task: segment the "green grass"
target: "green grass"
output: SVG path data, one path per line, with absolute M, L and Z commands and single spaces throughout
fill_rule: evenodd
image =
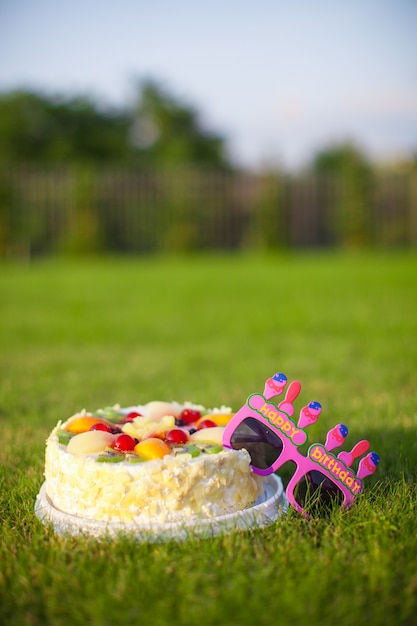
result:
M 0 463 L 0 622 L 9 626 L 151 624 L 262 626 L 271 624 L 346 625 L 413 624 L 417 618 L 417 492 L 417 254 L 400 252 L 389 254 L 311 254 L 264 257 L 197 257 L 170 259 L 92 259 L 81 261 L 48 261 L 28 266 L 0 265 Z M 208 405 L 226 403 L 237 409 L 251 392 L 262 391 L 264 380 L 277 370 L 301 381 L 303 387 L 299 407 L 315 398 L 323 404 L 323 416 L 310 430 L 310 440 L 323 440 L 328 429 L 340 421 L 349 424 L 348 449 L 365 436 L 382 459 L 377 474 L 367 480 L 364 493 L 350 511 L 307 522 L 292 512 L 272 527 L 183 543 L 139 544 L 124 537 L 117 541 L 59 537 L 39 523 L 32 508 L 43 479 L 44 442 L 55 423 L 83 407 L 93 409 L 117 402 L 126 405 L 154 399 L 194 400 Z

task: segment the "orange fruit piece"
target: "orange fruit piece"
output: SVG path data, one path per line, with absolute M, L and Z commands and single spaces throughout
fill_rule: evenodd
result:
M 171 453 L 171 447 L 161 439 L 154 437 L 150 437 L 143 440 L 136 445 L 134 449 L 135 453 L 139 456 L 145 460 L 151 460 L 160 459 L 167 455 Z
M 93 416 L 75 416 L 68 421 L 64 428 L 68 431 L 76 434 L 86 432 L 90 430 L 92 426 L 98 423 L 109 424 L 107 421 Z
M 218 413 L 220 414 L 208 414 L 201 417 L 196 423 L 196 427 L 198 427 L 199 422 L 204 420 L 205 419 L 209 419 L 213 421 L 218 426 L 224 426 L 231 420 L 234 415 L 233 413 L 226 414 L 222 414 Z

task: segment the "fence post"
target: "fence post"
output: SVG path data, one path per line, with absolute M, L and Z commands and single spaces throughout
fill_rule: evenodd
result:
M 72 199 L 73 205 L 70 209 L 70 220 L 68 226 L 68 232 L 64 235 L 59 248 L 65 253 L 73 254 L 82 253 L 94 253 L 98 251 L 102 248 L 102 242 L 98 212 L 96 188 L 97 188 L 97 170 L 91 166 L 84 165 L 78 165 L 73 167 Z
M 409 200 L 409 210 L 408 212 L 409 216 L 407 232 L 408 232 L 408 244 L 413 247 L 417 245 L 417 167 L 415 167 L 410 171 L 409 178 L 409 188 L 408 192 Z

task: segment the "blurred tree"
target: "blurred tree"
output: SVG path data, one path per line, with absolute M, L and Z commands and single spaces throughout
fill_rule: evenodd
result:
M 133 109 L 133 123 L 131 131 L 131 139 L 142 162 L 163 165 L 182 165 L 213 166 L 221 169 L 230 167 L 230 162 L 226 154 L 225 143 L 223 138 L 204 129 L 196 110 L 173 97 L 157 83 L 151 80 L 143 81 L 139 89 L 138 99 Z
M 34 162 L 53 163 L 76 161 L 101 163 L 105 162 L 159 166 L 172 165 L 213 166 L 219 168 L 229 167 L 223 138 L 204 130 L 200 122 L 198 114 L 193 108 L 183 105 L 152 81 L 145 81 L 139 91 L 137 100 L 131 110 L 111 110 L 102 108 L 86 97 L 61 98 L 47 96 L 27 91 L 16 91 L 0 95 L 0 163 Z
M 366 176 L 370 170 L 370 166 L 366 158 L 357 147 L 349 143 L 345 143 L 327 148 L 319 152 L 314 158 L 312 167 L 315 172 L 329 174 L 335 174 L 341 172 L 361 177 Z
M 0 94 L 0 163 L 61 162 L 75 160 L 80 161 L 115 161 L 126 160 L 129 156 L 129 145 L 127 139 L 130 120 L 125 114 L 102 111 L 86 98 L 78 97 L 69 99 L 51 98 L 30 92 L 16 91 L 6 94 Z

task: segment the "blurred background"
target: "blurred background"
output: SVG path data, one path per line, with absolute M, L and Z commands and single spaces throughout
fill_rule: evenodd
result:
M 50 255 L 93 253 L 151 254 L 208 250 L 265 250 L 324 247 L 415 247 L 417 243 L 417 6 L 416 0 L 278 1 L 213 0 L 206 5 L 185 0 L 144 2 L 140 0 L 54 2 L 50 0 L 0 0 L 0 258 L 30 259 Z

